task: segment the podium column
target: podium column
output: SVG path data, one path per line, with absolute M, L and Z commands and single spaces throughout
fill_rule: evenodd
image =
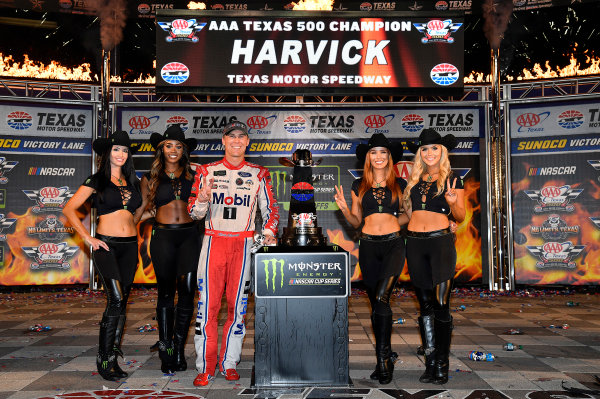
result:
M 255 299 L 255 361 L 252 385 L 258 387 L 309 386 L 349 386 L 348 334 L 349 254 L 336 246 L 326 247 L 264 247 L 254 255 L 253 263 Z

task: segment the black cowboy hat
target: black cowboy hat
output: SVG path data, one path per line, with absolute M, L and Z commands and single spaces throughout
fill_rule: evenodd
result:
M 180 142 L 186 145 L 188 152 L 192 152 L 196 148 L 197 140 L 194 138 L 190 138 L 186 139 L 184 133 L 182 129 L 179 125 L 173 125 L 166 129 L 163 135 L 157 133 L 153 133 L 150 138 L 151 145 L 156 149 L 160 143 L 165 140 L 175 140 Z
M 361 163 L 364 163 L 367 154 L 372 148 L 379 147 L 383 147 L 387 148 L 390 152 L 394 164 L 398 163 L 402 158 L 403 149 L 401 144 L 396 144 L 391 142 L 386 138 L 384 134 L 380 133 L 376 133 L 372 135 L 367 144 L 359 144 L 356 149 L 356 155 L 358 159 Z
M 138 148 L 136 147 L 132 147 L 132 143 L 127 132 L 122 130 L 113 132 L 108 138 L 98 138 L 93 141 L 92 145 L 93 149 L 97 154 L 101 155 L 111 149 L 113 145 L 127 146 L 131 154 L 137 152 Z
M 444 146 L 449 151 L 453 150 L 458 144 L 458 140 L 454 135 L 450 134 L 442 137 L 437 131 L 431 128 L 428 128 L 423 130 L 419 136 L 418 140 L 415 142 L 407 142 L 407 146 L 410 152 L 416 154 L 418 150 L 421 146 L 435 144 L 439 144 Z

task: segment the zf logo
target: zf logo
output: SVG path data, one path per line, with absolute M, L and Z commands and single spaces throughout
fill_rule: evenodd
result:
M 270 288 L 274 293 L 276 290 L 276 282 L 279 274 L 279 281 L 280 288 L 283 288 L 284 274 L 284 265 L 285 261 L 282 259 L 276 259 L 274 258 L 270 259 L 262 260 L 264 266 L 266 287 L 268 291 Z M 269 284 L 269 280 L 271 280 L 271 284 Z M 280 272 L 278 274 L 278 267 Z

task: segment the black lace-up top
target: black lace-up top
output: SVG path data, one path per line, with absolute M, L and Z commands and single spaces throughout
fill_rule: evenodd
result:
M 188 180 L 185 177 L 186 173 L 183 170 L 179 177 L 171 179 L 166 173 L 160 176 L 159 183 L 154 200 L 156 208 L 158 208 L 178 199 L 187 203 L 190 195 L 192 186 L 194 182 L 193 179 L 194 174 L 191 173 L 192 178 Z M 145 176 L 150 182 L 150 175 L 148 171 Z
M 123 209 L 130 211 L 133 214 L 138 207 L 142 204 L 141 194 L 139 190 L 128 182 L 126 186 L 117 186 L 111 181 L 104 189 L 102 193 L 95 192 L 92 196 L 92 206 L 97 209 L 98 216 L 108 214 Z M 98 181 L 98 176 L 92 175 L 86 179 L 83 185 L 92 188 L 97 191 L 99 186 Z
M 362 212 L 363 218 L 375 213 L 384 213 L 391 214 L 395 216 L 399 215 L 400 208 L 399 203 L 399 199 L 398 197 L 394 203 L 391 203 L 392 193 L 387 187 L 381 187 L 377 188 L 372 188 L 366 192 L 362 199 Z M 353 181 L 352 190 L 358 197 L 359 192 L 359 188 L 362 181 L 362 178 Z M 403 192 L 406 187 L 407 183 L 404 179 L 398 178 L 396 180 Z

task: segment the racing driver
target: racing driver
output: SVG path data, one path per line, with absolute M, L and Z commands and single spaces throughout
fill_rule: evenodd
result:
M 194 382 L 194 386 L 205 386 L 214 378 L 218 359 L 219 370 L 229 382 L 240 379 L 235 367 L 240 360 L 242 345 L 246 329 L 244 320 L 246 312 L 249 287 L 251 261 L 250 252 L 255 232 L 255 210 L 260 209 L 263 221 L 262 230 L 265 245 L 275 245 L 279 218 L 278 206 L 273 194 L 269 170 L 265 168 L 245 161 L 245 150 L 249 144 L 248 129 L 244 122 L 234 121 L 224 127 L 222 139 L 225 155 L 222 160 L 199 166 L 196 171 L 194 183 L 188 205 L 188 211 L 193 219 L 205 219 L 205 233 L 198 268 L 198 280 L 199 298 L 194 341 L 197 355 L 196 366 L 199 373 Z M 227 318 L 223 328 L 220 352 L 217 360 L 218 332 L 218 316 L 224 289 L 227 303 Z

